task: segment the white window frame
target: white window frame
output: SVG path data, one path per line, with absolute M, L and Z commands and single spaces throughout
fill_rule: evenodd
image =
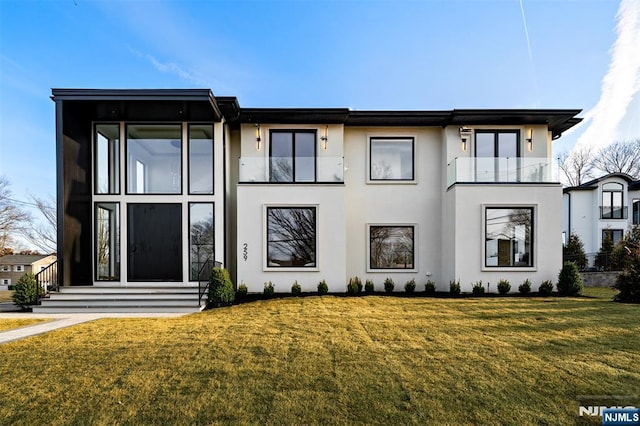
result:
M 418 156 L 418 136 L 412 133 L 408 133 L 398 132 L 399 133 L 387 134 L 389 133 L 379 134 L 372 133 L 366 135 L 366 150 L 367 154 L 366 159 L 366 183 L 373 185 L 413 185 L 418 183 L 418 173 L 417 162 L 416 160 Z M 396 139 L 413 139 L 413 156 L 412 160 L 413 174 L 413 179 L 408 180 L 396 179 L 389 180 L 379 179 L 371 179 L 371 145 L 372 139 L 387 139 L 391 140 Z
M 419 246 L 419 227 L 417 223 L 407 222 L 398 223 L 386 222 L 379 222 L 374 223 L 367 223 L 365 232 L 366 244 L 366 271 L 369 273 L 413 273 L 418 272 Z M 390 268 L 380 269 L 371 267 L 371 240 L 370 231 L 371 227 L 413 227 L 413 268 Z
M 15 265 L 14 268 L 14 272 L 24 272 L 25 270 L 24 266 L 22 265 Z
M 319 254 L 320 242 L 319 228 L 320 216 L 320 211 L 319 204 L 312 204 L 296 203 L 294 204 L 263 204 L 263 247 L 262 260 L 264 272 L 316 272 L 320 270 L 320 258 Z M 268 208 L 315 208 L 315 241 L 316 245 L 315 250 L 315 267 L 288 267 L 268 266 L 268 228 L 267 224 L 268 218 Z
M 2 285 L 5 285 L 10 286 L 11 284 L 11 279 L 2 279 Z
M 538 253 L 538 245 L 539 241 L 538 234 L 539 223 L 538 219 L 539 205 L 535 204 L 507 203 L 502 204 L 481 204 L 482 214 L 480 239 L 481 251 L 481 271 L 486 272 L 491 271 L 500 272 L 529 271 L 533 272 L 537 271 Z M 531 266 L 486 266 L 486 214 L 487 208 L 513 209 L 524 208 L 529 208 L 533 209 L 532 216 L 533 224 L 531 253 L 533 257 L 533 261 Z
M 11 272 L 11 267 L 8 265 L 2 265 L 2 272 Z

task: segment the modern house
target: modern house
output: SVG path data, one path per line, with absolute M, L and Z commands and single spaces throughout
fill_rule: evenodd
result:
M 621 173 L 613 173 L 592 180 L 578 186 L 565 188 L 563 192 L 563 232 L 566 237 L 573 234 L 578 235 L 582 241 L 586 253 L 598 253 L 606 236 L 610 237 L 616 245 L 632 227 L 640 225 L 640 181 L 628 175 Z
M 35 274 L 43 270 L 56 261 L 56 255 L 5 255 L 0 258 L 0 290 L 7 290 L 8 286 L 15 285 L 19 278 L 26 273 L 31 273 Z
M 318 282 L 325 279 L 331 291 L 344 292 L 349 276 L 371 279 L 380 290 L 385 277 L 393 277 L 400 291 L 405 281 L 413 278 L 420 284 L 431 278 L 443 291 L 451 280 L 460 280 L 463 291 L 470 290 L 472 282 L 483 280 L 492 292 L 501 277 L 518 283 L 529 277 L 534 283 L 556 278 L 562 259 L 562 188 L 552 171 L 551 142 L 580 121 L 577 110 L 530 110 L 354 111 L 344 108 L 243 108 L 235 97 L 216 97 L 208 90 L 123 90 L 53 89 L 56 104 L 60 279 L 63 286 L 122 287 L 166 286 L 171 287 L 196 287 L 198 269 L 209 258 L 229 268 L 236 284 L 245 283 L 250 292 L 262 292 L 265 281 L 273 282 L 277 292 L 288 292 L 296 279 L 304 291 L 315 291 Z

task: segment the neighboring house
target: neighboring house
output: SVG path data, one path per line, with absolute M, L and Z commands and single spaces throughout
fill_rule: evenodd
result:
M 43 270 L 56 261 L 56 255 L 6 255 L 0 258 L 0 289 L 8 290 L 8 286 L 15 285 L 20 277 L 29 272 L 36 274 Z
M 633 226 L 640 225 L 640 181 L 621 173 L 612 173 L 574 187 L 568 187 L 563 190 L 563 232 L 566 238 L 570 235 L 574 234 L 579 236 L 583 243 L 585 252 L 591 254 L 598 252 L 606 235 L 610 236 L 616 245 Z
M 236 284 L 245 283 L 250 292 L 262 292 L 265 281 L 273 281 L 277 292 L 289 292 L 295 279 L 305 291 L 315 291 L 318 281 L 325 279 L 331 291 L 344 292 L 349 276 L 371 279 L 380 291 L 385 277 L 393 277 L 398 292 L 413 277 L 419 285 L 432 278 L 441 290 L 448 290 L 448 281 L 459 279 L 463 290 L 470 291 L 472 282 L 483 280 L 495 292 L 497 281 L 504 277 L 516 285 L 528 278 L 535 283 L 556 278 L 562 261 L 562 188 L 552 173 L 551 142 L 580 121 L 577 110 L 352 111 L 348 109 L 242 108 L 235 97 L 216 97 L 208 90 L 121 90 L 53 89 L 56 106 L 60 276 L 62 285 L 160 285 L 197 286 L 197 271 L 206 259 L 217 260 L 230 270 Z

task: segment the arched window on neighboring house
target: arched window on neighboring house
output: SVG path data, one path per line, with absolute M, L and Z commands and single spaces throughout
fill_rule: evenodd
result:
M 602 186 L 602 193 L 601 216 L 602 219 L 625 219 L 627 216 L 623 201 L 623 185 L 620 183 L 607 183 Z

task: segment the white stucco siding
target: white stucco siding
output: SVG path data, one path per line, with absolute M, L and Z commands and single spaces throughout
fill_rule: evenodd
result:
M 438 280 L 440 276 L 441 224 L 442 161 L 441 128 L 355 128 L 347 127 L 345 131 L 345 165 L 347 169 L 345 175 L 346 197 L 346 249 L 347 257 L 345 283 L 348 277 L 359 276 L 363 282 L 370 278 L 378 291 L 382 291 L 385 278 L 390 277 L 395 281 L 395 291 L 404 291 L 404 283 L 412 278 L 416 280 L 418 290 L 422 289 L 429 273 L 431 279 Z M 414 137 L 414 180 L 399 182 L 368 182 L 370 153 L 369 143 L 370 137 Z M 368 255 L 369 249 L 369 227 L 373 225 L 394 226 L 414 226 L 414 268 L 405 270 L 401 269 L 386 270 L 370 268 Z
M 326 280 L 330 292 L 344 292 L 346 288 L 345 279 L 346 262 L 345 241 L 346 230 L 345 215 L 345 190 L 342 184 L 330 185 L 311 184 L 307 185 L 264 185 L 240 184 L 237 189 L 237 209 L 238 213 L 237 232 L 237 284 L 245 283 L 249 292 L 263 292 L 265 282 L 270 281 L 274 284 L 276 292 L 289 293 L 295 279 L 300 284 L 303 292 L 316 292 L 319 280 Z M 266 265 L 266 221 L 265 212 L 267 206 L 286 207 L 316 207 L 316 241 L 316 266 L 307 268 L 273 268 Z
M 562 220 L 560 216 L 562 199 L 562 192 L 559 184 L 527 186 L 523 185 L 462 185 L 458 184 L 450 188 L 446 196 L 454 199 L 453 211 L 448 212 L 454 217 L 455 243 L 454 275 L 443 277 L 444 284 L 447 289 L 449 280 L 459 279 L 462 291 L 471 291 L 473 283 L 481 279 L 485 285 L 490 282 L 490 290 L 495 293 L 498 280 L 505 279 L 510 280 L 512 292 L 517 292 L 520 284 L 527 278 L 531 280 L 534 292 L 543 280 L 557 281 L 557 275 L 562 265 Z M 485 266 L 485 207 L 530 207 L 534 208 L 533 243 L 533 266 L 512 268 L 500 267 L 493 268 Z M 444 258 L 443 265 L 450 260 Z M 444 233 L 449 231 L 443 228 Z

